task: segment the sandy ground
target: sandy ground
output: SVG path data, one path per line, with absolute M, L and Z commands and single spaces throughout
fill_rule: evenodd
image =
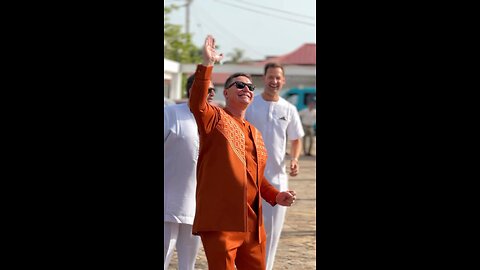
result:
M 301 156 L 299 161 L 300 163 L 300 173 L 295 177 L 290 178 L 289 187 L 297 192 L 297 199 L 295 203 L 287 212 L 285 221 L 273 269 L 278 270 L 293 269 L 310 270 L 316 269 L 316 153 L 313 149 L 314 156 Z M 207 270 L 208 268 L 203 248 L 202 246 L 197 256 L 195 269 L 202 270 Z M 171 270 L 178 269 L 177 256 L 175 252 L 168 269 Z

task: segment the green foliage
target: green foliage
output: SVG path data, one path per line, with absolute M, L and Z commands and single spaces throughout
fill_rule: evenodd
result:
M 178 7 L 174 5 L 164 7 L 164 41 L 165 39 L 164 48 L 164 57 L 168 59 L 176 61 L 182 63 L 200 63 L 202 58 L 201 49 L 197 47 L 192 43 L 191 34 L 187 34 L 182 32 L 182 25 L 178 25 L 170 23 L 168 16 L 173 10 L 178 9 Z
M 238 48 L 234 48 L 234 52 L 226 54 L 230 57 L 230 60 L 225 62 L 226 63 L 239 63 L 246 59 L 244 59 L 244 50 Z

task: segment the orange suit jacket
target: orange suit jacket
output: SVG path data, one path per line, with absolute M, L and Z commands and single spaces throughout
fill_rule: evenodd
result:
M 247 232 L 247 175 L 245 159 L 245 135 L 237 122 L 226 112 L 222 109 L 211 105 L 206 101 L 213 66 L 198 65 L 195 74 L 195 79 L 190 92 L 189 105 L 197 123 L 200 139 L 199 159 L 197 165 L 196 213 L 194 220 L 192 233 L 196 235 L 203 231 L 230 231 Z M 251 128 L 257 155 L 257 168 L 259 197 L 258 230 L 261 243 L 264 239 L 264 230 L 261 199 L 266 200 L 271 206 L 276 206 L 276 197 L 279 191 L 268 182 L 264 175 L 267 153 L 261 134 L 253 125 L 245 121 Z

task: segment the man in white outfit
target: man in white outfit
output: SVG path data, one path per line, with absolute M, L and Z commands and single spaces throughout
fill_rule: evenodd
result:
M 277 63 L 267 63 L 264 69 L 264 89 L 263 93 L 255 97 L 252 103 L 248 108 L 245 116 L 246 120 L 253 124 L 262 134 L 268 155 L 267 164 L 265 170 L 265 177 L 280 191 L 288 191 L 288 179 L 286 171 L 285 160 L 287 136 L 291 143 L 289 167 L 291 176 L 296 176 L 299 171 L 298 159 L 301 151 L 301 138 L 305 135 L 296 107 L 284 99 L 279 95 L 282 88 L 285 83 L 285 79 L 283 67 Z M 271 270 L 273 267 L 274 260 L 285 218 L 287 208 L 282 206 L 274 207 L 264 202 L 263 207 L 264 224 L 267 236 L 266 245 L 266 269 Z
M 312 156 L 311 152 L 314 140 L 315 131 L 314 130 L 314 126 L 316 122 L 316 115 L 315 100 L 310 100 L 308 103 L 308 107 L 300 111 L 299 113 L 305 134 L 303 141 L 304 154 L 307 156 Z
M 186 103 L 164 107 L 164 269 L 167 270 L 175 248 L 177 249 L 178 263 L 179 270 L 193 270 L 195 265 L 196 256 L 200 247 L 201 241 L 199 236 L 192 235 L 192 226 L 195 213 L 196 172 L 199 150 L 199 137 L 196 122 L 188 106 L 188 102 Z M 211 103 L 215 94 L 215 90 L 212 83 L 209 89 L 208 102 Z M 193 83 L 194 75 L 191 75 L 187 81 L 187 96 L 189 96 L 190 89 Z

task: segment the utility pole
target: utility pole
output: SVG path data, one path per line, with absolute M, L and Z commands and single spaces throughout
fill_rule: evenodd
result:
M 186 5 L 185 3 L 186 11 L 186 25 L 185 23 L 186 34 L 189 34 L 190 33 L 189 29 L 190 19 L 190 6 L 193 0 L 186 0 Z

